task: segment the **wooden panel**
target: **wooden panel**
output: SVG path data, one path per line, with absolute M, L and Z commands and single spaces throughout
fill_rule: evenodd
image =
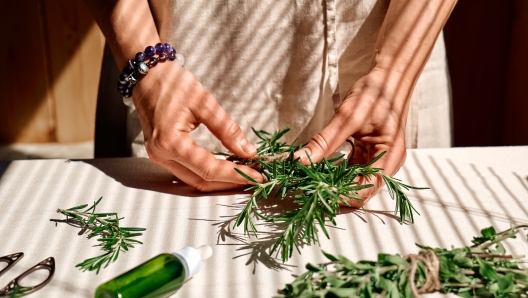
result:
M 528 145 L 528 1 L 524 0 L 517 0 L 514 9 L 513 28 L 508 77 L 507 94 L 505 102 L 505 109 L 502 129 L 501 140 L 503 144 L 512 145 Z
M 48 73 L 46 67 L 46 49 L 44 45 L 44 39 L 45 33 L 42 29 L 41 7 L 39 1 L 29 0 L 10 1 L 6 11 L 0 21 L 0 35 L 2 39 L 2 46 L 0 46 L 0 63 L 3 67 L 0 73 L 0 109 L 0 143 L 25 142 L 46 142 L 53 141 L 53 125 L 48 107 L 50 96 L 47 92 L 47 83 Z
M 492 146 L 501 144 L 501 123 L 503 118 L 506 87 L 508 77 L 509 47 L 511 40 L 511 18 L 513 11 L 513 1 L 480 0 L 477 5 L 474 1 L 460 0 L 456 6 L 444 29 L 448 62 L 452 84 L 453 100 L 454 146 Z
M 454 122 L 454 146 L 483 146 L 528 145 L 528 0 L 505 1 L 483 0 L 477 5 L 472 1 L 460 0 L 445 28 L 446 46 L 452 83 Z
M 51 92 L 55 101 L 56 131 L 56 141 L 66 143 L 93 140 L 95 128 L 95 113 L 97 93 L 104 43 L 104 38 L 90 14 L 83 1 L 59 0 L 45 0 L 46 13 L 51 61 L 51 74 L 53 81 Z
M 0 87 L 2 91 L 0 98 L 0 143 L 71 142 L 93 140 L 97 91 L 103 48 L 104 39 L 83 1 L 55 0 L 20 0 L 9 2 L 5 8 L 7 12 L 0 21 L 0 32 L 3 42 L 0 48 L 0 63 L 5 66 L 0 74 Z

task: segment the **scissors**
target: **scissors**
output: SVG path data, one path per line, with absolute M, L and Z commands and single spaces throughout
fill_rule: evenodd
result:
M 8 285 L 3 288 L 0 288 L 0 297 L 19 294 L 24 295 L 34 292 L 40 289 L 46 285 L 51 279 L 54 274 L 55 268 L 55 262 L 53 257 L 49 257 L 29 269 L 8 283 Z M 20 281 L 32 273 L 38 270 L 42 270 L 42 269 L 50 271 L 47 278 L 39 284 L 34 286 L 24 286 L 20 285 Z M 24 255 L 23 251 L 18 253 L 12 254 L 6 256 L 0 257 L 0 262 L 4 262 L 8 265 L 0 271 L 0 276 L 13 267 Z

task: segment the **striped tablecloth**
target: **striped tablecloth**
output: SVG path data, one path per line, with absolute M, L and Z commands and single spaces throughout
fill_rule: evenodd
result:
M 528 146 L 514 147 L 428 149 L 409 150 L 407 161 L 396 177 L 414 186 L 430 186 L 430 190 L 410 192 L 410 198 L 421 215 L 416 217 L 413 225 L 400 225 L 392 214 L 394 204 L 385 189 L 367 205 L 368 213 L 345 209 L 337 218 L 337 227 L 328 229 L 331 239 L 327 240 L 321 232 L 321 246 L 306 246 L 286 264 L 266 252 L 275 240 L 273 234 L 263 233 L 259 239 L 246 239 L 241 228 L 233 229 L 233 220 L 249 196 L 242 192 L 225 192 L 205 195 L 194 191 L 188 186 L 175 182 L 171 175 L 145 159 L 47 160 L 26 160 L 0 163 L 0 256 L 23 251 L 26 255 L 19 263 L 0 278 L 0 286 L 47 257 L 54 256 L 57 265 L 55 275 L 50 283 L 30 297 L 92 297 L 98 285 L 160 253 L 174 251 L 184 246 L 211 245 L 214 251 L 213 257 L 205 262 L 201 272 L 185 284 L 174 297 L 272 297 L 284 284 L 293 280 L 292 275 L 302 272 L 307 262 L 317 263 L 325 261 L 319 249 L 347 256 L 352 260 L 375 259 L 380 252 L 405 254 L 419 251 L 414 242 L 439 247 L 464 246 L 482 229 L 491 225 L 501 230 L 509 227 L 511 223 L 528 223 Z M 148 228 L 140 239 L 145 243 L 118 257 L 118 261 L 99 273 L 78 271 L 75 265 L 85 259 L 101 253 L 96 240 L 77 235 L 78 229 L 65 224 L 56 224 L 49 220 L 64 218 L 55 210 L 92 202 L 100 197 L 104 197 L 97 209 L 102 212 L 119 212 L 124 226 L 136 226 Z M 516 239 L 506 248 L 515 254 L 528 254 L 527 239 Z M 286 208 L 280 201 L 268 201 L 267 207 L 271 213 Z

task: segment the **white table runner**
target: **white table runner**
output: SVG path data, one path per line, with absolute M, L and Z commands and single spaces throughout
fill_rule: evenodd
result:
M 31 160 L 0 163 L 0 256 L 23 251 L 26 257 L 0 278 L 0 286 L 47 257 L 54 256 L 56 261 L 56 271 L 51 283 L 29 297 L 92 297 L 98 285 L 160 253 L 174 251 L 184 246 L 212 245 L 214 252 L 213 257 L 205 262 L 202 270 L 179 290 L 175 297 L 272 297 L 287 283 L 294 279 L 291 275 L 302 273 L 307 262 L 317 263 L 325 261 L 319 249 L 335 254 L 342 254 L 353 260 L 376 259 L 378 253 L 411 253 L 419 251 L 414 242 L 439 247 L 464 246 L 483 228 L 493 225 L 499 230 L 508 228 L 511 222 L 528 224 L 528 146 L 514 147 L 427 149 L 408 150 L 407 161 L 396 177 L 414 186 L 430 186 L 430 190 L 410 192 L 410 198 L 421 215 L 416 217 L 414 225 L 400 225 L 393 215 L 394 204 L 385 189 L 367 205 L 368 213 L 344 209 L 337 219 L 337 228 L 329 228 L 330 241 L 320 232 L 321 246 L 304 246 L 301 255 L 295 253 L 293 258 L 285 264 L 266 253 L 274 241 L 272 234 L 264 234 L 258 239 L 249 240 L 242 235 L 243 228 L 232 229 L 234 219 L 249 196 L 238 191 L 203 195 L 180 183 L 174 183 L 171 175 L 144 159 L 106 159 L 73 161 L 59 160 Z M 64 224 L 55 225 L 50 219 L 63 219 L 62 215 L 56 213 L 56 208 L 67 208 L 86 203 L 91 204 L 102 195 L 103 199 L 98 207 L 99 212 L 116 212 L 125 217 L 121 224 L 148 228 L 139 239 L 145 243 L 120 256 L 118 261 L 99 273 L 78 271 L 75 265 L 87 258 L 102 254 L 96 240 L 77 235 L 78 229 Z M 516 239 L 506 248 L 515 254 L 528 254 L 527 239 Z M 284 205 L 271 200 L 270 211 L 283 209 Z

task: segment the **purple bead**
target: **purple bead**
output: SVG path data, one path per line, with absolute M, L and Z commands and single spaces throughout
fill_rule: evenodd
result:
M 159 60 L 158 58 L 154 57 L 152 57 L 149 61 L 148 65 L 153 67 L 157 65 Z
M 160 62 L 165 62 L 167 60 L 168 56 L 166 53 L 163 53 L 159 55 L 158 58 Z
M 127 64 L 128 68 L 130 68 L 132 70 L 134 70 L 137 64 L 135 60 L 134 59 L 130 59 L 128 62 L 128 66 Z
M 131 97 L 132 91 L 131 93 L 131 89 L 125 89 L 122 94 L 123 94 L 124 97 L 127 98 Z
M 135 57 L 135 59 L 137 62 L 141 62 L 145 61 L 146 57 L 146 54 L 143 52 L 138 52 Z
M 165 50 L 165 46 L 161 43 L 159 43 L 155 45 L 156 54 L 160 54 L 164 52 Z
M 175 54 L 176 54 L 176 49 L 175 48 L 171 48 L 171 52 Z
M 174 61 L 176 58 L 176 54 L 174 52 L 170 52 L 169 55 L 169 61 Z
M 122 72 L 122 74 L 126 77 L 127 77 L 133 72 L 132 68 L 131 70 L 128 66 L 124 68 Z
M 148 46 L 145 50 L 144 52 L 146 56 L 146 58 L 154 56 L 156 53 L 156 49 L 154 47 L 150 46 Z
M 119 82 L 123 84 L 126 84 L 127 82 L 127 81 L 124 75 L 122 73 L 119 77 Z
M 168 43 L 166 43 L 164 44 L 165 50 L 164 52 L 166 53 L 170 53 L 172 48 Z

